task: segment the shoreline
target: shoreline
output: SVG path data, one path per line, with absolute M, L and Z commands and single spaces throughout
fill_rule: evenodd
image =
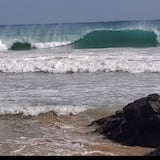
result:
M 53 112 L 43 113 L 37 116 L 26 116 L 16 115 L 4 116 L 0 118 L 0 121 L 4 121 L 7 120 L 8 124 L 5 121 L 5 125 L 11 128 L 13 137 L 7 138 L 7 141 L 1 141 L 0 146 L 0 155 L 9 155 L 13 156 L 18 155 L 28 155 L 41 156 L 46 155 L 59 156 L 63 155 L 66 156 L 142 156 L 154 150 L 152 148 L 142 147 L 134 146 L 134 147 L 122 145 L 118 143 L 112 142 L 111 140 L 104 138 L 104 136 L 99 133 L 95 132 L 95 127 L 92 126 L 88 127 L 88 126 L 92 120 L 96 120 L 105 116 L 106 115 L 110 115 L 113 113 L 105 113 L 103 110 L 99 115 L 96 109 L 94 110 L 90 110 L 73 115 L 64 115 L 58 116 Z M 5 130 L 3 130 L 3 131 L 5 135 Z M 63 153 L 59 152 L 63 150 Z M 97 114 L 95 117 L 95 112 Z M 13 132 L 13 128 L 14 130 L 14 135 Z

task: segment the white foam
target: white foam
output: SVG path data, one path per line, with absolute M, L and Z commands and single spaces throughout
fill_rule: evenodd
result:
M 72 54 L 70 49 L 69 54 L 65 53 L 51 54 L 37 54 L 35 53 L 30 55 L 29 52 L 22 54 L 4 54 L 0 56 L 0 71 L 7 73 L 14 73 L 37 72 L 60 73 L 69 73 L 74 72 L 72 73 L 87 72 L 114 72 L 118 71 L 134 73 L 151 72 L 160 72 L 160 53 L 159 55 L 160 48 L 152 49 L 124 49 L 126 50 L 120 49 L 111 49 L 97 50 L 93 50 L 93 52 L 85 51 L 82 50 L 81 52 L 73 50 L 75 51 Z
M 57 41 L 53 42 L 49 42 L 39 43 L 35 43 L 34 45 L 35 47 L 40 49 L 53 48 L 66 45 L 71 44 L 71 42 L 60 42 Z
M 103 151 L 99 150 L 96 150 L 92 151 L 85 151 L 80 154 L 83 156 L 91 156 L 94 155 L 92 156 L 96 155 L 107 156 L 118 156 L 118 155 L 111 152 Z
M 35 116 L 39 115 L 41 113 L 45 113 L 50 111 L 54 111 L 57 115 L 62 115 L 77 114 L 86 110 L 91 107 L 87 106 L 73 106 L 69 105 L 55 106 L 23 106 L 15 105 L 11 106 L 13 105 L 5 106 L 4 105 L 0 107 L 0 115 L 13 114 L 18 114 L 22 113 L 24 115 L 29 116 L 27 115 Z
M 1 39 L 0 42 L 0 51 L 3 50 L 7 50 L 8 49 L 6 45 L 7 44 L 2 43 Z

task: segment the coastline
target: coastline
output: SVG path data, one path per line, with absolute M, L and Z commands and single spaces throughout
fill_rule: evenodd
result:
M 0 26 L 0 127 L 0 155 L 13 156 L 23 155 L 24 156 L 70 156 L 74 155 L 87 156 L 101 155 L 108 156 L 143 156 L 154 150 L 154 147 L 141 147 L 135 143 L 134 146 L 128 146 L 112 140 L 108 135 L 116 136 L 117 131 L 128 131 L 128 126 L 131 130 L 127 135 L 130 139 L 130 135 L 135 138 L 137 143 L 137 133 L 143 133 L 138 140 L 139 142 L 147 132 L 143 132 L 145 124 L 143 122 L 137 130 L 136 126 L 144 117 L 148 117 L 147 122 L 155 122 L 160 125 L 159 115 L 151 116 L 154 111 L 150 108 L 153 112 L 148 115 L 148 110 L 143 114 L 135 114 L 132 110 L 128 117 L 138 117 L 132 124 L 125 116 L 118 116 L 123 112 L 116 112 L 129 103 L 139 98 L 152 93 L 160 94 L 160 20 L 155 21 L 137 21 L 84 23 L 62 24 L 22 25 L 16 25 Z M 109 119 L 106 117 L 111 117 L 111 128 L 116 130 L 105 135 L 98 132 L 96 126 L 89 125 L 103 118 Z M 117 130 L 117 123 L 121 125 Z M 160 100 L 152 105 L 159 104 Z M 153 138 L 148 138 L 151 143 Z M 122 139 L 127 140 L 126 135 Z M 105 121 L 101 128 L 106 125 Z M 152 128 L 148 128 L 152 133 Z M 160 130 L 157 137 L 159 138 Z M 127 125 L 131 123 L 131 127 Z
M 93 109 L 73 115 L 64 115 L 58 116 L 53 112 L 43 113 L 37 116 L 33 116 L 11 115 L 0 117 L 0 121 L 8 119 L 8 124 L 5 123 L 6 126 L 11 127 L 12 135 L 5 141 L 1 140 L 0 147 L 0 155 L 21 156 L 21 155 L 26 156 L 57 156 L 55 155 L 62 156 L 142 156 L 154 150 L 153 148 L 145 147 L 128 146 L 122 145 L 118 143 L 113 142 L 105 137 L 99 133 L 95 132 L 95 127 L 92 126 L 88 127 L 91 121 L 98 119 L 111 114 L 103 111 L 99 115 L 97 109 Z M 8 128 L 3 128 L 4 134 L 10 133 L 4 130 Z M 97 114 L 95 118 L 95 113 Z

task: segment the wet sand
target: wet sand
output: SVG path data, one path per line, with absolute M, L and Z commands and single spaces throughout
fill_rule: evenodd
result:
M 147 153 L 153 150 L 153 148 L 142 147 L 136 146 L 127 146 L 123 145 L 113 142 L 102 135 L 96 132 L 93 126 L 87 127 L 92 121 L 103 117 L 112 114 L 103 109 L 91 109 L 84 112 L 74 115 L 57 115 L 53 112 L 43 113 L 37 116 L 24 116 L 20 114 L 16 115 L 6 115 L 0 117 L 1 130 L 0 135 L 1 140 L 0 145 L 0 155 L 23 155 L 27 156 L 31 155 L 50 156 L 56 156 L 54 155 L 63 156 L 142 156 Z

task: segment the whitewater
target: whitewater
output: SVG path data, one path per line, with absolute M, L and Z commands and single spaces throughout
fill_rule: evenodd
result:
M 81 50 L 68 49 L 48 50 L 49 49 L 43 50 L 27 51 L 11 52 L 6 53 L 2 52 L 0 54 L 0 72 L 5 73 L 13 73 L 40 72 L 56 74 L 57 73 L 83 73 L 89 72 L 87 73 L 100 72 L 123 72 L 136 73 L 149 72 L 153 73 L 156 72 L 160 72 L 160 57 L 159 52 L 160 48 L 158 46 L 157 48 L 137 49 L 130 48 L 126 49 L 126 48 L 120 49 L 122 48 L 114 49 L 116 48 L 108 49 L 86 49 L 85 51 Z
M 92 154 L 115 155 L 132 155 L 136 154 L 143 155 L 147 150 L 147 148 L 138 148 L 128 147 L 113 143 L 96 134 L 93 128 L 87 127 L 92 121 L 103 117 L 123 108 L 123 106 L 134 100 L 152 93 L 160 94 L 160 30 L 160 20 L 154 20 L 152 21 L 97 22 L 89 23 L 78 23 L 26 25 L 0 26 L 0 129 L 0 155 L 88 155 Z M 105 148 L 106 144 L 108 148 Z
M 112 106 L 115 103 L 123 105 L 128 102 L 131 97 L 126 95 L 125 101 L 122 100 L 125 93 L 118 92 L 120 99 L 117 103 L 117 98 L 114 98 L 106 102 L 106 100 L 113 96 L 113 92 L 107 93 L 103 100 L 97 95 L 96 99 L 92 93 L 98 92 L 100 94 L 99 88 L 90 87 L 86 86 L 82 95 L 77 96 L 75 88 L 79 86 L 70 85 L 68 89 L 66 84 L 71 81 L 75 73 L 78 78 L 84 75 L 88 76 L 87 82 L 92 76 L 96 76 L 94 84 L 97 78 L 97 84 L 101 83 L 103 84 L 102 88 L 105 89 L 108 84 L 112 86 L 113 82 L 111 81 L 107 82 L 108 78 L 104 79 L 103 83 L 98 81 L 100 75 L 105 77 L 109 75 L 114 79 L 123 79 L 126 74 L 130 76 L 135 75 L 139 78 L 150 74 L 159 75 L 160 71 L 160 53 L 159 40 L 160 20 L 154 20 L 152 21 L 135 21 L 113 22 L 82 23 L 60 24 L 28 25 L 0 26 L 0 74 L 8 79 L 8 75 L 15 78 L 21 76 L 25 86 L 36 82 L 41 84 L 39 80 L 44 74 L 47 75 L 57 76 L 68 79 L 65 81 L 66 85 L 61 86 L 58 81 L 54 82 L 60 87 L 63 87 L 63 90 L 58 89 L 46 106 L 44 103 L 46 96 L 50 90 L 45 89 L 47 84 L 42 84 L 41 88 L 46 91 L 40 94 L 45 97 L 39 104 L 39 99 L 34 100 L 31 90 L 27 88 L 20 87 L 20 93 L 15 86 L 15 93 L 12 104 L 9 99 L 8 101 L 7 95 L 10 89 L 10 83 L 6 86 L 8 91 L 5 98 L 2 90 L 0 114 L 17 114 L 21 113 L 25 115 L 37 115 L 44 112 L 53 111 L 59 114 L 73 114 L 81 112 L 91 108 L 101 107 L 107 104 Z M 71 91 L 71 97 L 68 97 L 67 103 L 62 99 Z M 77 78 L 74 82 L 78 85 L 83 83 L 83 79 L 79 82 Z M 57 102 L 57 94 L 60 94 L 61 103 Z M 33 75 L 32 80 L 28 82 L 28 76 Z M 84 99 L 87 92 L 90 99 Z M 17 81 L 13 81 L 13 85 L 17 86 Z M 88 85 L 95 86 L 89 80 Z M 67 90 L 66 94 L 62 93 L 64 89 Z M 41 91 L 35 89 L 36 94 Z M 30 94 L 29 99 L 25 95 L 26 94 Z M 140 95 L 144 95 L 145 93 L 141 91 Z M 19 94 L 21 93 L 25 97 L 21 97 Z M 137 96 L 135 92 L 132 98 Z M 136 81 L 137 85 L 142 82 Z M 124 87 L 118 86 L 120 90 Z M 49 88 L 53 88 L 52 84 Z M 31 104 L 34 102 L 36 105 Z

